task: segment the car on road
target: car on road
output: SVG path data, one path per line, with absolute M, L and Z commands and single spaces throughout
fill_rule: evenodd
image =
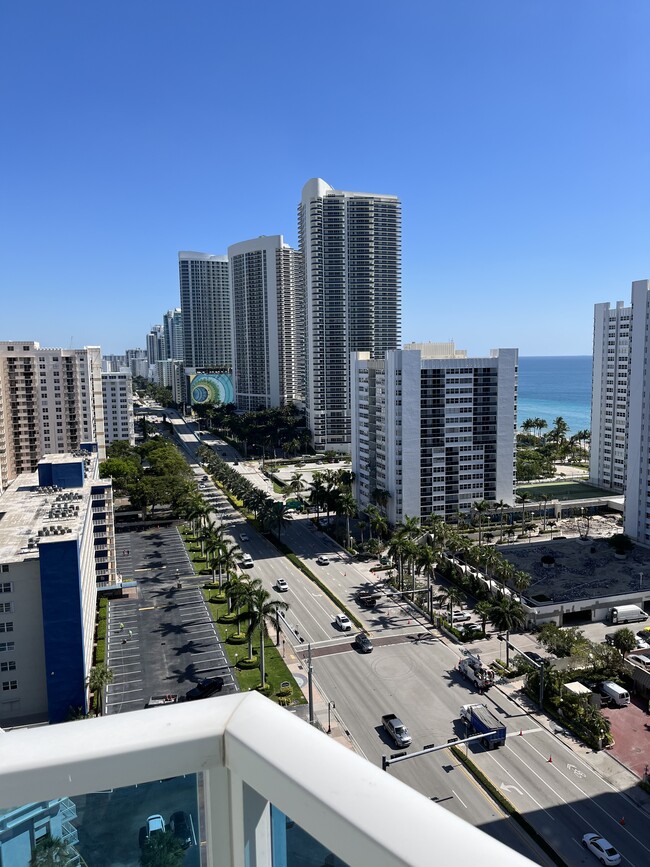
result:
M 245 542 L 249 541 L 249 536 L 245 533 L 240 533 L 239 536 L 240 540 Z
M 161 814 L 155 814 L 147 817 L 146 834 L 147 839 L 150 839 L 155 833 L 163 833 L 166 829 L 165 823 Z
M 317 559 L 316 561 L 318 565 L 329 565 L 330 561 L 328 557 L 323 555 L 320 555 Z
M 452 622 L 453 624 L 457 623 L 461 623 L 465 621 L 471 620 L 471 614 L 465 611 L 454 611 L 452 615 Z
M 372 640 L 363 632 L 356 635 L 353 644 L 358 650 L 363 653 L 368 653 L 372 652 L 373 648 Z
M 604 865 L 617 865 L 621 863 L 621 855 L 606 839 L 595 833 L 588 833 L 583 836 L 582 841 L 583 846 L 589 851 Z
M 541 664 L 545 663 L 547 660 L 539 654 L 533 651 L 526 651 L 526 656 L 531 660 L 536 663 Z
M 187 848 L 193 843 L 191 828 L 190 818 L 188 814 L 182 811 L 177 811 L 172 814 L 169 823 L 169 827 L 172 832 L 181 845 L 183 849 Z
M 218 677 L 212 678 L 205 678 L 200 681 L 190 690 L 186 693 L 185 700 L 190 701 L 207 698 L 217 694 L 222 690 L 224 682 L 223 678 Z
M 241 566 L 245 568 L 252 568 L 254 564 L 253 557 L 248 553 L 244 554 L 241 562 Z
M 639 655 L 641 654 L 633 654 L 626 657 L 628 661 L 644 667 L 650 667 L 650 657 Z
M 335 623 L 337 627 L 342 631 L 351 631 L 352 627 L 352 624 L 349 618 L 344 614 L 338 614 L 335 619 Z
M 287 592 L 289 588 L 288 584 L 284 578 L 278 578 L 275 585 L 278 592 Z

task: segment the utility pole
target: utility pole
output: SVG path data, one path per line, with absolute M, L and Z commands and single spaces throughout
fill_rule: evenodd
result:
M 313 672 L 311 648 L 311 642 L 308 645 L 308 698 L 309 722 L 312 726 L 315 721 L 314 711 L 313 688 Z

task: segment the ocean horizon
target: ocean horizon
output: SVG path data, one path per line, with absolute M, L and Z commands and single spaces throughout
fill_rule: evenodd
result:
M 544 418 L 548 424 L 548 429 L 552 428 L 555 418 L 561 416 L 569 426 L 569 437 L 581 430 L 590 430 L 591 418 L 592 355 L 580 356 L 519 356 L 519 363 L 517 422 L 518 429 L 527 418 Z

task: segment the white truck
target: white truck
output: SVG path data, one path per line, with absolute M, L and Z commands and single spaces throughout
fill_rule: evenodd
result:
M 459 661 L 458 665 L 458 669 L 462 675 L 474 683 L 479 692 L 484 692 L 494 684 L 494 672 L 488 667 L 482 663 L 480 656 L 469 654 Z

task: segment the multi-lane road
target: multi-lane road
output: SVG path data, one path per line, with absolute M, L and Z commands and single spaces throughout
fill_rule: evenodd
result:
M 221 503 L 215 514 L 227 523 L 234 539 L 254 560 L 253 573 L 271 590 L 280 576 L 289 583 L 289 591 L 281 595 L 291 604 L 285 635 L 299 653 L 306 643 L 312 643 L 314 675 L 326 698 L 336 703 L 336 711 L 359 751 L 376 764 L 395 750 L 381 731 L 381 714 L 395 711 L 411 729 L 414 749 L 466 734 L 459 722 L 460 704 L 482 701 L 505 723 L 508 731 L 506 746 L 491 752 L 469 747 L 474 760 L 569 865 L 592 864 L 592 857 L 579 845 L 583 834 L 593 830 L 608 838 L 623 854 L 624 863 L 640 867 L 650 862 L 650 817 L 584 759 L 496 688 L 479 698 L 455 672 L 461 651 L 428 635 L 414 623 L 408 608 L 386 600 L 378 613 L 355 608 L 354 597 L 359 587 L 366 585 L 369 579 L 305 519 L 294 519 L 285 531 L 285 541 L 370 629 L 377 644 L 373 653 L 363 656 L 355 652 L 333 624 L 338 608 L 319 589 L 218 497 Z M 388 771 L 453 812 L 542 864 L 548 861 L 472 780 L 448 749 L 390 767 Z M 191 461 L 196 462 L 197 438 L 180 419 L 175 424 Z M 317 555 L 333 555 L 330 564 L 321 567 L 316 564 Z

